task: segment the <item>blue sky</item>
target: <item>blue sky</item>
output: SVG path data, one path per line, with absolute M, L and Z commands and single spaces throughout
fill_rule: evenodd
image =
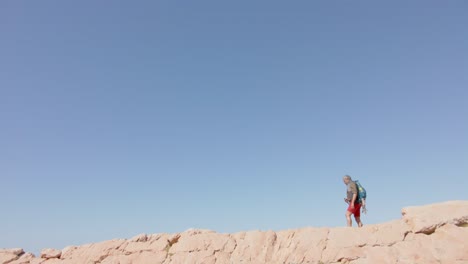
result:
M 363 218 L 365 225 L 399 218 L 401 207 L 467 198 L 468 146 L 468 15 L 468 4 L 463 1 L 360 1 L 74 1 L 1 1 L 0 6 L 0 170 L 1 188 L 0 247 L 22 247 L 30 251 L 132 236 L 141 233 L 179 232 L 189 228 L 205 228 L 223 232 L 250 230 L 277 230 L 310 226 L 345 226 L 344 186 L 340 178 L 346 173 L 360 180 L 369 193 L 369 214 Z

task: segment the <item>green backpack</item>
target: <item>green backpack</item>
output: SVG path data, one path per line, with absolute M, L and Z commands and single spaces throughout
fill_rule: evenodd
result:
M 360 204 L 364 198 L 364 200 L 365 200 L 367 196 L 367 194 L 365 188 L 360 184 L 358 180 L 355 181 L 358 191 L 358 200 Z

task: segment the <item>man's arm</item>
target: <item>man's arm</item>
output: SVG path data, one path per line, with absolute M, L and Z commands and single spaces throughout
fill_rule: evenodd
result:
M 365 199 L 362 199 L 362 211 L 365 215 L 367 213 L 366 204 L 366 203 Z
M 352 207 L 350 208 L 354 208 L 354 205 L 357 198 L 358 193 L 356 184 L 351 184 L 351 191 L 353 194 L 353 195 L 350 206 Z
M 357 198 L 357 194 L 355 193 L 353 193 L 353 197 L 350 205 L 352 209 L 353 207 L 354 209 L 354 205 Z

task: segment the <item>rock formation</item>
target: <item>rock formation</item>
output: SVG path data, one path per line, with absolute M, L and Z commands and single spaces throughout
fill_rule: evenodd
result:
M 413 264 L 417 263 L 426 264 L 468 264 L 468 201 L 452 201 L 419 207 L 409 207 L 402 209 L 402 219 L 386 223 L 355 228 L 340 227 L 336 228 L 304 228 L 279 231 L 251 231 L 232 234 L 222 234 L 207 230 L 196 230 L 192 229 L 176 234 L 156 234 L 150 235 L 142 234 L 130 239 L 119 239 L 79 246 L 70 246 L 62 250 L 44 249 L 38 257 L 19 249 L 0 249 L 0 263 L 17 264 L 67 264 L 71 263 L 88 264 L 128 264 L 132 263 L 149 264 L 204 263 L 208 264 L 221 263 L 283 263 L 287 264 L 310 263 L 388 264 Z

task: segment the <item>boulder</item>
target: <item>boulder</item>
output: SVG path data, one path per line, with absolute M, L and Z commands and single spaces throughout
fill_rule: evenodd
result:
M 41 251 L 41 258 L 49 259 L 56 258 L 60 258 L 62 253 L 62 251 L 61 250 L 53 249 L 45 249 Z

